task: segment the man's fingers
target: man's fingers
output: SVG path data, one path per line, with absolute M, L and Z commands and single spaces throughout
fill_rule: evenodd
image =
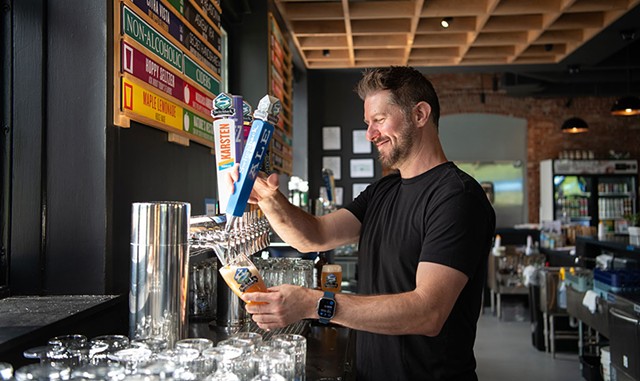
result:
M 233 182 L 237 182 L 239 179 L 239 163 L 235 163 L 231 171 L 228 172 L 230 173 L 233 181 Z
M 274 190 L 279 188 L 279 181 L 278 176 L 276 173 L 272 173 L 274 174 L 269 175 L 267 179 L 267 184 L 268 184 L 270 188 Z

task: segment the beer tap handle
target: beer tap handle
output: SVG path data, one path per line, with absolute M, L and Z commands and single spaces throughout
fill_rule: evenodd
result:
M 274 97 L 267 95 L 261 99 L 257 108 L 254 113 L 254 119 L 240 163 L 239 174 L 239 178 L 235 185 L 235 188 L 229 199 L 226 210 L 227 218 L 227 224 L 226 229 L 229 230 L 237 217 L 241 217 L 244 212 L 256 178 L 261 164 L 264 158 L 274 131 L 274 125 L 277 121 L 281 108 L 280 101 Z

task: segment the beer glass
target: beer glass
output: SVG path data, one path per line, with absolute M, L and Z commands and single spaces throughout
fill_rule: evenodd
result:
M 251 260 L 245 254 L 239 254 L 231 259 L 228 264 L 219 269 L 219 271 L 229 288 L 239 297 L 246 292 L 266 292 L 267 288 L 258 270 Z
M 4 362 L 0 362 L 0 380 L 11 380 L 13 377 L 13 368 L 11 364 Z
M 341 291 L 342 275 L 342 269 L 340 265 L 336 264 L 328 264 L 322 266 L 321 281 L 321 289 L 324 291 L 328 291 L 338 293 Z
M 67 367 L 60 367 L 49 364 L 31 364 L 18 368 L 14 374 L 15 381 L 37 380 L 66 380 L 70 378 L 71 370 Z
M 304 381 L 306 378 L 306 364 L 307 344 L 306 339 L 304 336 L 296 334 L 280 333 L 282 334 L 277 334 L 272 337 L 271 341 L 277 343 L 282 342 L 289 343 L 294 345 L 295 361 L 294 368 L 295 366 L 295 381 Z

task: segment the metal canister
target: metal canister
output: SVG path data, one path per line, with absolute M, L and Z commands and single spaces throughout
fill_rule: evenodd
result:
M 163 201 L 135 203 L 132 206 L 131 261 L 131 272 L 129 301 L 130 321 L 130 339 L 157 339 L 166 340 L 169 347 L 173 347 L 176 341 L 187 337 L 188 326 L 187 315 L 190 204 L 184 202 Z

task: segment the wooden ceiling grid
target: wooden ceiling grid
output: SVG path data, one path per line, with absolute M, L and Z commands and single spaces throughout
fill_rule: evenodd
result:
M 441 66 L 511 64 L 532 64 L 557 63 L 638 4 L 640 0 L 387 0 L 352 1 L 347 0 L 275 0 L 307 68 L 352 68 L 384 65 Z M 440 20 L 451 17 L 450 27 L 446 30 L 440 26 Z

